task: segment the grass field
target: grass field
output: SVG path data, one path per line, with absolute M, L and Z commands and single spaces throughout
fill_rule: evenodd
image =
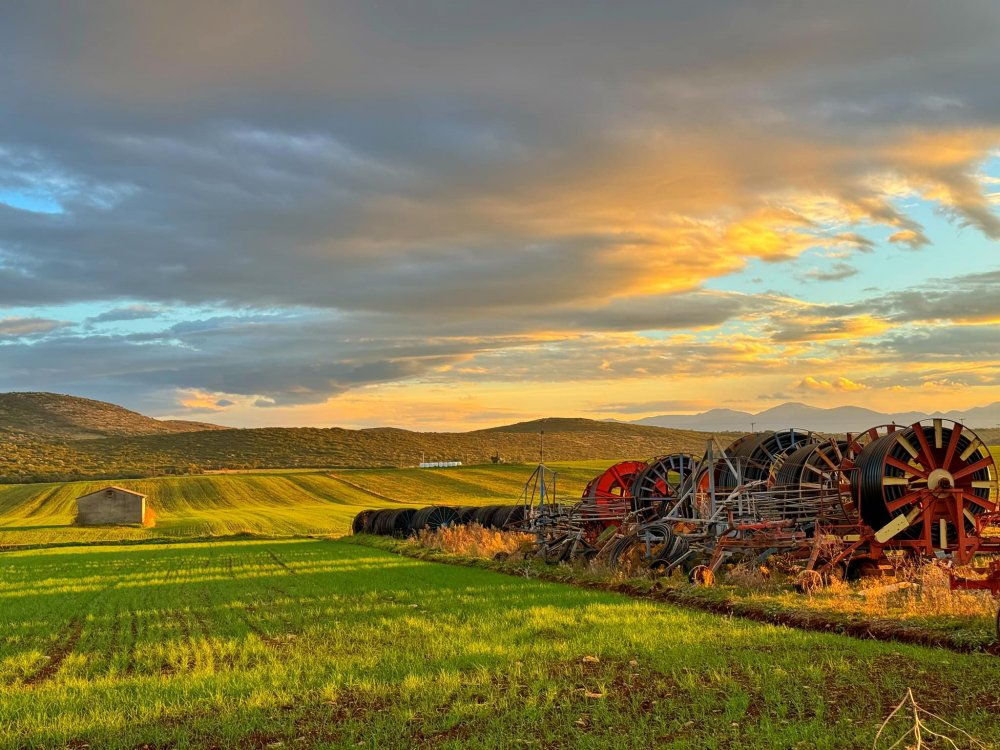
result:
M 109 484 L 103 481 L 44 484 L 0 485 L 0 547 L 60 543 L 201 537 L 248 533 L 270 536 L 348 533 L 353 516 L 362 509 L 391 506 L 397 502 L 417 505 L 442 504 L 466 505 L 516 502 L 533 467 L 521 464 L 443 469 L 391 469 L 326 472 L 312 471 L 275 471 L 115 481 L 119 485 L 147 494 L 156 516 L 156 527 L 75 527 L 76 498 Z M 606 461 L 557 464 L 560 495 L 578 498 L 589 479 L 608 465 Z
M 609 594 L 408 559 L 341 541 L 285 540 L 35 550 L 0 554 L 0 743 L 4 747 L 198 748 L 295 747 L 483 747 L 870 748 L 879 723 L 910 686 L 921 704 L 995 747 L 999 743 L 1000 659 L 875 643 L 731 620 Z

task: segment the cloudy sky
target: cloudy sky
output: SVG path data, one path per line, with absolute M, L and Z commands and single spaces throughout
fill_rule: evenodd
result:
M 984 2 L 499 2 L 200 2 L 5 3 L 0 10 L 0 390 L 48 390 L 114 401 L 145 412 L 238 425 L 397 425 L 420 429 L 476 427 L 548 415 L 628 418 L 722 407 L 758 410 L 790 399 L 826 406 L 848 403 L 890 410 L 967 408 L 1000 399 L 1000 3 Z

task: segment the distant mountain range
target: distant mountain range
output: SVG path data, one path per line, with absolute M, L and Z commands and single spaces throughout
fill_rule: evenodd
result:
M 726 409 L 714 409 L 695 415 L 662 415 L 633 420 L 633 424 L 710 432 L 725 431 L 751 431 L 751 424 L 755 430 L 771 430 L 794 427 L 829 433 L 858 432 L 872 426 L 891 423 L 908 424 L 929 417 L 939 417 L 962 422 L 972 428 L 993 428 L 1000 422 L 1000 402 L 980 407 L 929 414 L 924 412 L 906 412 L 886 413 L 855 406 L 844 406 L 832 408 L 820 408 L 801 403 L 790 402 L 756 413 Z

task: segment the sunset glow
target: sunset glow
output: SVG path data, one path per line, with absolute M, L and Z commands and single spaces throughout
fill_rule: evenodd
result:
M 932 412 L 1000 402 L 1000 107 L 995 94 L 997 5 L 828 4 L 791 19 L 776 5 L 750 11 L 727 5 L 537 8 L 521 17 L 495 4 L 426 7 L 248 4 L 237 14 L 194 3 L 105 5 L 102 13 L 70 5 L 60 15 L 20 4 L 0 27 L 0 273 L 0 390 L 50 390 L 112 401 L 147 413 L 240 426 L 398 426 L 419 429 L 468 429 L 552 415 L 624 419 L 721 407 L 756 411 L 786 401 Z

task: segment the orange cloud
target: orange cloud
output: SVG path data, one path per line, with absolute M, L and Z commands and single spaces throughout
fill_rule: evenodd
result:
M 843 391 L 845 392 L 867 390 L 867 386 L 844 377 L 838 377 L 832 380 L 827 380 L 821 379 L 811 376 L 806 376 L 794 386 L 797 388 L 806 390 L 821 391 Z

